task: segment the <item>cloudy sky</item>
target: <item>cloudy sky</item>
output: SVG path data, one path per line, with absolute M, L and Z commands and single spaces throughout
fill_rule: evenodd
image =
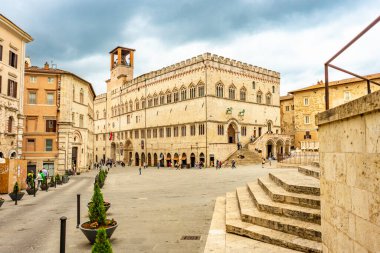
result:
M 106 91 L 105 80 L 109 78 L 109 59 L 108 52 L 116 46 L 120 45 L 136 49 L 135 60 L 135 76 L 187 59 L 205 52 L 209 52 L 277 71 L 281 73 L 281 93 L 314 84 L 323 78 L 323 63 L 380 14 L 380 2 L 376 0 L 252 0 L 158 0 L 52 0 L 1 0 L 0 12 L 29 33 L 35 40 L 27 46 L 27 55 L 31 57 L 33 65 L 42 66 L 45 61 L 54 62 L 58 67 L 75 73 L 92 83 L 98 94 Z M 336 61 L 337 65 L 363 75 L 380 72 L 380 24 L 379 24 Z M 331 79 L 348 77 L 334 72 Z

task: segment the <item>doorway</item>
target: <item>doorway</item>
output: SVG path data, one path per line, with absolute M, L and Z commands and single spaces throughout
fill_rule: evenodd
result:
M 227 131 L 228 137 L 228 143 L 236 143 L 236 132 L 234 127 L 231 123 L 228 127 Z
M 77 157 L 78 159 L 78 147 L 72 147 L 72 164 L 74 172 L 78 171 L 77 170 L 78 162 Z
M 196 162 L 195 154 L 193 153 L 191 153 L 190 160 L 190 165 L 191 167 L 195 167 L 195 160 Z

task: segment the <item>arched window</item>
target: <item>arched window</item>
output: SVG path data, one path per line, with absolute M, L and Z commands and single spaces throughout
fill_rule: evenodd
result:
M 219 97 L 223 97 L 223 91 L 224 89 L 223 84 L 219 83 L 216 85 L 216 96 Z
M 124 107 L 123 102 L 120 106 L 121 110 L 121 113 L 124 114 Z
M 185 87 L 181 88 L 181 92 L 180 90 L 181 96 L 181 101 L 188 99 L 187 98 L 187 91 Z
M 165 103 L 165 96 L 162 91 L 161 93 L 160 91 L 160 105 L 164 105 Z
M 129 111 L 132 112 L 133 110 L 133 103 L 131 100 L 129 103 Z
M 174 102 L 178 102 L 179 100 L 179 93 L 177 89 L 174 89 L 173 92 L 173 100 Z
M 194 85 L 192 83 L 189 87 L 190 96 L 190 100 L 191 99 L 196 97 L 196 89 Z
M 172 96 L 170 91 L 167 91 L 166 94 L 166 103 L 168 104 L 172 102 Z
M 8 119 L 8 130 L 7 128 L 8 132 L 7 130 L 8 133 L 12 133 L 13 127 L 13 118 L 11 115 Z
M 83 105 L 84 101 L 84 92 L 83 88 L 81 88 L 80 93 L 80 103 L 82 103 Z
M 126 100 L 125 105 L 125 111 L 127 114 L 128 110 L 128 104 Z
M 246 101 L 246 90 L 244 87 L 240 89 L 240 100 L 242 101 Z
M 140 107 L 138 99 L 136 99 L 135 102 L 135 109 L 138 110 L 140 109 Z
M 96 111 L 96 116 L 98 120 L 99 118 L 99 111 Z
M 142 98 L 141 101 L 141 105 L 142 109 L 145 109 L 146 107 L 146 102 L 145 98 Z
M 275 86 L 272 86 L 272 93 L 275 93 Z
M 262 93 L 263 92 L 259 91 L 256 96 L 256 100 L 258 104 L 261 104 L 262 102 Z
M 75 100 L 75 87 L 73 87 L 72 94 L 72 98 L 74 102 Z
M 205 96 L 205 87 L 204 83 L 200 82 L 198 84 L 198 97 L 202 97 Z
M 256 88 L 256 84 L 254 80 L 252 83 L 252 89 L 255 89 Z
M 157 94 L 154 94 L 153 98 L 153 102 L 154 106 L 157 106 L 158 104 L 158 98 Z
M 231 85 L 229 88 L 229 99 L 235 100 L 235 90 L 236 90 L 235 86 Z
M 266 96 L 266 104 L 269 105 L 271 104 L 271 97 L 272 97 L 270 93 L 268 92 Z

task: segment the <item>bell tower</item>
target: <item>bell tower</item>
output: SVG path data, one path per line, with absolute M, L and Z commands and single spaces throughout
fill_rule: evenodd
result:
M 134 53 L 135 49 L 132 49 L 118 46 L 110 52 L 110 60 L 111 80 L 116 80 L 121 79 L 127 81 L 129 81 L 133 79 L 134 60 Z

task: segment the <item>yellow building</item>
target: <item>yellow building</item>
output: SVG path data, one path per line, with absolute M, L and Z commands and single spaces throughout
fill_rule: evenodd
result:
M 26 68 L 25 73 L 24 107 L 25 123 L 26 127 L 24 135 L 24 156 L 28 163 L 28 170 L 33 170 L 45 168 L 49 170 L 51 174 L 59 173 L 63 174 L 67 168 L 79 171 L 83 171 L 93 164 L 93 129 L 94 125 L 93 104 L 95 94 L 91 84 L 80 77 L 70 72 L 51 67 L 47 62 L 43 68 L 33 66 Z
M 237 143 L 244 145 L 251 141 L 251 137 L 257 137 L 267 132 L 280 133 L 280 104 L 279 99 L 280 73 L 219 56 L 206 53 L 161 69 L 144 74 L 136 78 L 133 77 L 134 61 L 134 49 L 118 47 L 110 52 L 111 77 L 107 82 L 107 93 L 95 98 L 95 131 L 96 161 L 109 158 L 130 162 L 134 165 L 141 165 L 144 161 L 149 165 L 155 165 L 159 162 L 163 166 L 178 163 L 184 166 L 191 166 L 201 161 L 210 166 L 217 160 L 224 160 L 237 150 Z
M 20 158 L 22 154 L 23 117 L 23 98 L 24 76 L 24 69 L 25 53 L 26 43 L 33 41 L 32 37 L 5 17 L 0 14 L 0 119 L 0 158 Z
M 316 83 L 317 84 L 293 91 L 289 92 L 293 96 L 294 110 L 294 131 L 295 146 L 300 149 L 305 150 L 319 150 L 318 128 L 315 122 L 315 116 L 319 113 L 325 111 L 325 86 L 323 82 Z M 367 82 L 357 78 L 349 78 L 329 83 L 329 97 L 330 107 L 333 108 L 368 94 L 367 93 Z M 364 76 L 368 79 L 380 82 L 380 73 Z M 292 124 L 289 117 L 283 117 L 280 121 L 283 126 Z M 370 89 L 373 91 L 379 90 L 379 86 L 372 84 Z M 281 104 L 289 103 L 288 100 L 283 100 Z
M 294 140 L 295 130 L 294 125 L 295 127 L 294 108 L 294 99 L 293 95 L 289 95 L 285 96 L 281 96 L 280 99 L 280 108 L 281 128 L 281 133 L 284 134 L 292 136 L 291 141 L 291 147 L 294 148 Z

